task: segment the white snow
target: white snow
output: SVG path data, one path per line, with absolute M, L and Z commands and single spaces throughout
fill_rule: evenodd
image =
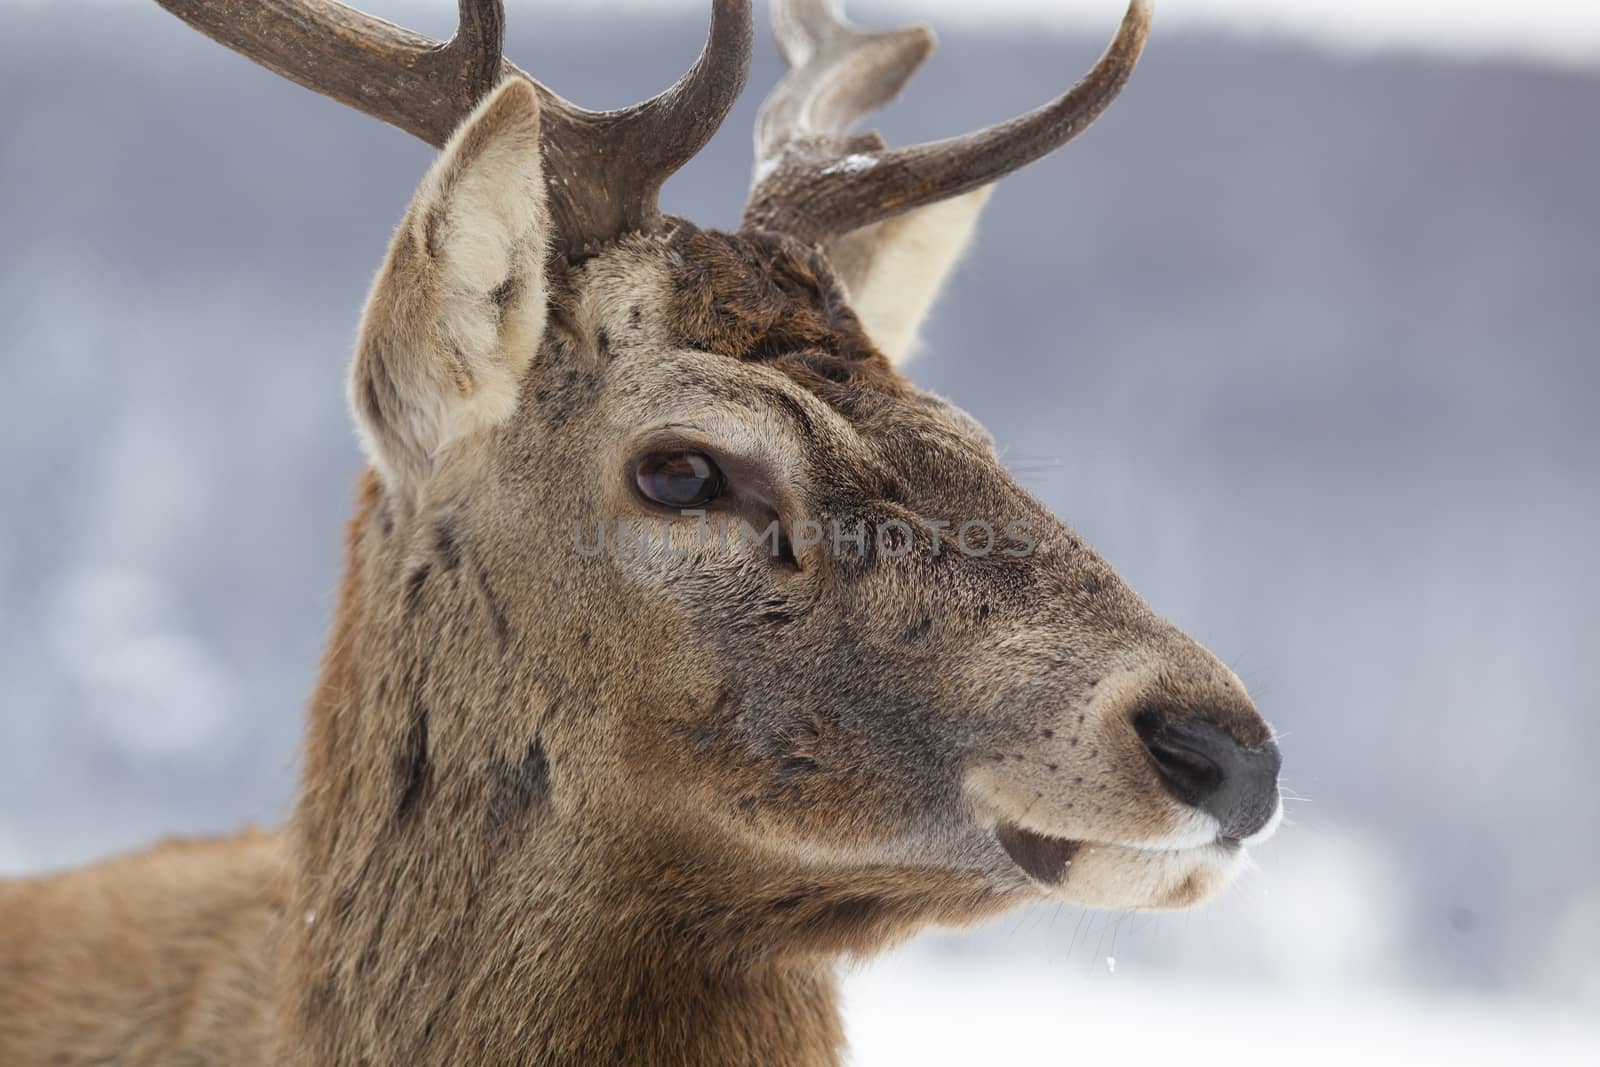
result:
M 941 955 L 914 946 L 847 978 L 845 1010 L 853 1060 L 860 1067 L 886 1067 L 1024 1063 L 1043 1064 L 1113 1063 L 1120 1067 L 1182 1063 L 1187 1067 L 1348 1067 L 1352 1064 L 1468 1067 L 1514 1063 L 1551 1067 L 1600 1063 L 1600 1023 L 1569 1011 L 1515 999 L 1441 995 L 1351 986 L 1293 987 L 1208 980 L 1202 973 L 1176 977 L 1127 968 L 1113 980 L 1099 972 L 1085 978 L 1082 960 L 1063 959 L 1059 966 L 1007 965 L 1003 958 Z
M 873 156 L 857 153 L 847 156 L 824 169 L 821 173 L 825 175 L 841 173 L 851 175 L 858 174 L 871 169 L 877 165 L 877 160 Z

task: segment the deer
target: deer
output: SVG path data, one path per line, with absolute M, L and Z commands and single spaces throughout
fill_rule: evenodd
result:
M 0 883 L 0 1061 L 8 1065 L 837 1064 L 845 1050 L 835 971 L 936 925 L 961 927 L 1044 901 L 1115 910 L 1182 909 L 1215 897 L 1280 822 L 1278 743 L 1235 673 L 1147 605 L 1107 562 L 1013 479 L 978 422 L 905 376 L 925 316 L 965 250 L 996 180 L 1061 148 L 1104 112 L 1130 76 L 1151 24 L 1149 0 L 1131 0 L 1113 42 L 1086 76 L 1057 100 L 998 125 L 932 143 L 897 147 L 856 125 L 899 94 L 934 46 L 927 28 L 861 29 L 831 0 L 774 0 L 772 28 L 788 70 L 759 111 L 753 186 L 737 232 L 707 230 L 660 210 L 661 184 L 706 145 L 745 86 L 754 42 L 749 0 L 714 0 L 704 51 L 675 85 L 639 105 L 600 113 L 570 103 L 504 59 L 502 0 L 460 0 L 457 34 L 442 44 L 330 0 L 160 0 L 161 6 L 233 51 L 438 147 L 371 287 L 355 346 L 347 396 L 366 456 L 331 635 L 309 707 L 298 795 L 284 829 L 174 842 L 84 868 Z M 639 533 L 624 546 L 593 534 L 606 523 Z

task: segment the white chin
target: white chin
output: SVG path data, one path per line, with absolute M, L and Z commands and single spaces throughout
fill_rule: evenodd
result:
M 1187 908 L 1208 901 L 1224 889 L 1246 861 L 1244 848 L 1214 843 L 1175 849 L 1145 849 L 1085 842 L 1074 854 L 1065 878 L 1049 892 L 1051 897 L 1086 907 L 1125 910 L 1161 910 Z

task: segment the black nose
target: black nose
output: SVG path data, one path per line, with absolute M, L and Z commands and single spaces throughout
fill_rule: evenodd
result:
M 1246 749 L 1215 724 L 1199 719 L 1172 721 L 1157 713 L 1142 713 L 1133 722 L 1165 787 L 1177 800 L 1210 813 L 1221 823 L 1221 837 L 1236 839 L 1247 838 L 1267 825 L 1278 806 L 1277 780 L 1282 758 L 1276 744 L 1269 740 L 1258 748 Z

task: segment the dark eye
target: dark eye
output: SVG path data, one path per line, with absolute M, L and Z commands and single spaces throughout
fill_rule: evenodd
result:
M 646 499 L 663 506 L 678 509 L 703 506 L 718 497 L 725 487 L 725 478 L 715 463 L 705 454 L 697 451 L 658 452 L 645 456 L 636 467 L 635 479 L 638 490 Z

